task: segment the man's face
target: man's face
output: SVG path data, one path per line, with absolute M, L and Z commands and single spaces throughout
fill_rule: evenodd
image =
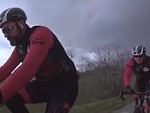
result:
M 135 61 L 139 64 L 141 64 L 142 63 L 144 59 L 144 55 L 137 55 L 139 56 L 134 56 Z
M 1 28 L 4 35 L 10 42 L 11 45 L 14 46 L 16 45 L 16 42 L 19 37 L 20 37 L 20 33 L 15 23 L 13 22 L 8 22 L 4 24 Z

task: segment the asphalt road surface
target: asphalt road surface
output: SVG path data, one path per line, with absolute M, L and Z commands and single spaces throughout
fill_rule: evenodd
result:
M 120 109 L 112 113 L 133 113 L 134 107 L 134 103 L 135 102 L 131 103 Z

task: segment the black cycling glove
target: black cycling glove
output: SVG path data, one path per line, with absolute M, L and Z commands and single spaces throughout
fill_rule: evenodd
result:
M 129 85 L 126 86 L 126 91 L 130 94 L 134 93 L 133 92 L 133 91 Z

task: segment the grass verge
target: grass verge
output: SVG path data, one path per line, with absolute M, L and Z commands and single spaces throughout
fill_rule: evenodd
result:
M 77 105 L 73 107 L 70 113 L 112 113 L 114 111 L 123 107 L 129 103 L 133 101 L 130 97 L 127 96 L 126 99 L 126 101 L 122 101 L 121 99 L 115 97 L 115 98 L 108 99 L 100 101 L 97 101 L 92 103 L 81 105 Z

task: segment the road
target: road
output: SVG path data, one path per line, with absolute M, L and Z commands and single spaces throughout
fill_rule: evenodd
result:
M 124 107 L 112 113 L 132 113 L 134 109 L 134 103 L 135 102 L 131 103 Z

